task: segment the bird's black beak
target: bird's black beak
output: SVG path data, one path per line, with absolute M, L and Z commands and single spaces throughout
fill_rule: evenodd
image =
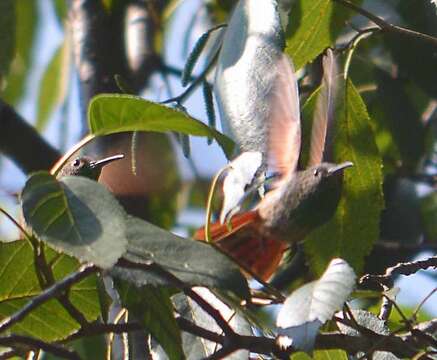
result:
M 117 155 L 111 156 L 100 160 L 91 162 L 91 164 L 90 164 L 92 169 L 101 168 L 106 165 L 114 161 L 119 160 L 124 158 L 124 156 L 123 154 L 119 154 Z
M 352 162 L 348 161 L 338 164 L 338 165 L 333 167 L 328 170 L 328 174 L 331 175 L 341 170 L 343 170 L 349 167 L 355 166 L 354 165 Z

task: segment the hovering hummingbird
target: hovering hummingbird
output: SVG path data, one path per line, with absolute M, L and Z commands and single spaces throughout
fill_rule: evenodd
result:
M 228 224 L 214 223 L 211 227 L 211 237 L 221 249 L 235 259 L 243 268 L 249 270 L 265 281 L 276 271 L 284 251 L 293 243 L 303 240 L 307 234 L 330 219 L 336 210 L 341 195 L 343 170 L 353 165 L 350 161 L 339 164 L 324 162 L 331 157 L 332 131 L 337 83 L 337 67 L 332 51 L 328 49 L 327 55 L 323 59 L 324 74 L 321 88 L 316 105 L 312 127 L 308 167 L 304 170 L 297 170 L 301 143 L 299 101 L 296 80 L 292 66 L 286 55 L 282 55 L 275 67 L 276 71 L 274 86 L 268 97 L 269 108 L 267 149 L 269 162 L 275 166 L 279 174 L 278 180 L 274 183 L 273 187 L 252 211 L 234 215 Z M 194 234 L 194 239 L 205 240 L 205 231 L 203 227 Z
M 124 155 L 120 154 L 100 159 L 102 160 L 94 160 L 90 157 L 86 156 L 79 157 L 71 161 L 64 165 L 57 175 L 58 179 L 65 176 L 83 176 L 97 181 L 101 173 L 103 167 L 108 164 L 114 161 L 124 158 Z

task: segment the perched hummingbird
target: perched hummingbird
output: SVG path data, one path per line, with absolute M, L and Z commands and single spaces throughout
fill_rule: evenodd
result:
M 90 157 L 86 156 L 79 157 L 65 164 L 57 175 L 58 179 L 64 176 L 83 176 L 97 181 L 101 173 L 103 167 L 108 164 L 114 161 L 124 158 L 124 155 L 120 154 L 100 159 L 102 160 L 94 160 Z
M 307 234 L 330 219 L 336 210 L 341 195 L 343 172 L 345 168 L 352 166 L 351 161 L 338 164 L 324 162 L 332 156 L 331 151 L 330 130 L 333 121 L 337 83 L 337 67 L 332 51 L 329 50 L 323 60 L 324 75 L 313 119 L 308 167 L 304 170 L 297 170 L 301 141 L 299 103 L 296 80 L 293 69 L 288 58 L 283 54 L 275 66 L 276 71 L 274 89 L 269 96 L 269 110 L 267 141 L 269 162 L 276 166 L 280 178 L 274 183 L 273 187 L 251 212 L 237 214 L 232 217 L 229 224 L 214 223 L 211 227 L 211 237 L 221 249 L 235 259 L 241 266 L 266 281 L 276 270 L 284 252 L 290 244 L 303 240 Z M 203 228 L 195 232 L 194 239 L 205 240 L 205 232 Z

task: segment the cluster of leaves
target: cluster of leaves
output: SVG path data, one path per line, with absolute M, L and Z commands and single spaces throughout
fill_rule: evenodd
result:
M 408 318 L 402 326 L 392 329 L 370 312 L 345 309 L 343 314 L 334 314 L 352 294 L 356 273 L 363 273 L 366 258 L 381 236 L 412 245 L 422 233 L 435 242 L 435 193 L 422 200 L 416 193 L 408 198 L 412 213 L 402 214 L 399 206 L 415 186 L 415 179 L 423 175 L 420 164 L 431 152 L 434 144 L 430 119 L 423 119 L 431 99 L 436 97 L 433 55 L 435 47 L 416 38 L 373 30 L 365 41 L 357 37 L 341 46 L 351 57 L 347 83 L 339 99 L 338 121 L 335 131 L 335 161 L 354 161 L 355 167 L 346 173 L 342 199 L 332 220 L 311 234 L 305 242 L 304 251 L 314 281 L 296 289 L 297 283 L 286 285 L 294 291 L 286 300 L 270 285 L 260 294 L 283 304 L 277 318 L 277 326 L 268 325 L 263 319 L 265 312 L 255 311 L 250 286 L 236 264 L 213 246 L 178 236 L 143 220 L 127 215 L 112 194 L 96 182 L 79 177 L 56 178 L 46 171 L 30 175 L 22 192 L 22 210 L 27 225 L 33 232 L 21 240 L 0 244 L 0 336 L 1 343 L 20 356 L 30 349 L 41 349 L 59 356 L 75 358 L 75 353 L 56 352 L 63 348 L 56 344 L 92 335 L 115 332 L 146 331 L 157 341 L 170 359 L 207 357 L 218 349 L 204 338 L 223 345 L 223 357 L 237 350 L 235 358 L 248 358 L 248 351 L 288 357 L 292 349 L 281 349 L 290 345 L 295 349 L 343 349 L 353 354 L 374 353 L 383 358 L 410 357 L 435 346 L 435 340 Z M 88 118 L 90 134 L 94 137 L 133 131 L 173 132 L 215 139 L 229 159 L 233 152 L 233 143 L 225 135 L 180 111 L 130 95 L 99 95 L 89 104 Z M 299 0 L 291 9 L 286 37 L 286 52 L 304 73 L 302 83 L 309 83 L 310 92 L 301 91 L 306 100 L 303 108 L 304 134 L 308 134 L 318 86 L 308 80 L 312 76 L 311 62 L 317 63 L 318 58 L 327 47 L 334 46 L 354 13 L 339 2 L 328 0 Z M 43 128 L 55 106 L 65 101 L 68 42 L 67 38 L 51 60 L 41 85 L 37 127 Z M 408 27 L 433 35 L 437 34 L 435 18 L 429 19 L 430 4 L 424 2 L 414 14 L 404 4 L 390 4 L 403 18 Z M 135 320 L 116 331 L 107 320 L 111 300 L 103 283 L 104 274 L 112 278 L 121 302 Z M 3 98 L 15 104 L 23 86 L 23 73 L 11 71 Z M 30 60 L 29 47 L 16 48 L 20 61 L 0 61 L 0 76 L 19 65 L 27 69 Z M 218 1 L 208 7 L 212 18 L 221 19 L 228 14 L 229 6 Z M 315 358 L 348 358 L 344 350 L 320 350 L 315 352 Z M 31 12 L 36 9 L 17 6 L 17 23 L 29 16 L 28 26 L 33 26 Z M 329 342 L 329 338 L 317 337 L 320 329 L 329 319 L 325 334 L 342 334 L 343 342 Z M 33 33 L 0 18 L 0 25 L 17 30 L 17 40 Z M 58 284 L 62 285 L 69 275 L 80 279 L 58 292 L 49 292 Z M 80 278 L 83 263 L 98 266 L 84 279 Z M 183 81 L 189 81 L 193 64 L 188 64 Z M 46 348 L 40 343 L 29 343 L 30 338 L 55 346 Z M 11 44 L 5 48 L 10 60 L 14 57 Z M 383 184 L 387 208 L 381 217 L 383 205 Z M 0 10 L 0 16 L 10 20 L 7 10 Z M 266 337 L 252 335 L 254 327 Z M 8 335 L 22 337 L 8 343 Z M 307 357 L 299 353 L 291 356 L 297 359 Z M 108 8 L 117 1 L 105 1 Z M 65 10 L 59 1 L 59 15 Z M 338 333 L 330 332 L 332 325 L 338 329 Z M 272 333 L 277 341 L 267 341 Z M 417 58 L 424 60 L 418 69 Z M 9 8 L 6 0 L 0 5 Z

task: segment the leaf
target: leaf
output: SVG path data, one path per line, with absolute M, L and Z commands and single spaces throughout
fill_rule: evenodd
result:
M 119 132 L 134 131 L 150 131 L 161 132 L 174 131 L 189 135 L 197 136 L 212 137 L 216 139 L 228 158 L 232 155 L 234 146 L 232 140 L 219 132 L 210 128 L 202 122 L 191 117 L 181 111 L 177 110 L 130 95 L 108 94 L 96 96 L 91 100 L 88 111 L 88 117 L 90 132 L 96 135 L 105 135 Z
M 7 243 L 0 243 L 0 320 L 11 315 L 20 309 L 35 296 L 41 293 L 41 289 L 36 272 L 36 265 L 34 261 L 34 252 L 29 242 L 25 240 L 20 240 Z M 53 299 L 38 307 L 17 324 L 11 328 L 11 332 L 32 336 L 47 341 L 60 340 L 77 331 L 81 327 L 66 311 L 57 300 Z M 88 321 L 95 321 L 101 313 L 97 290 L 97 276 L 90 276 L 72 287 L 69 292 L 69 299 L 84 315 Z M 59 280 L 79 268 L 79 263 L 74 259 L 64 254 L 60 254 L 49 248 L 45 248 L 46 259 L 53 273 L 55 280 Z
M 425 42 L 409 37 L 400 37 L 394 34 L 384 37 L 386 46 L 393 60 L 394 66 L 398 66 L 399 76 L 413 81 L 424 90 L 433 98 L 437 97 L 437 78 L 435 70 L 436 56 L 435 46 Z M 424 1 L 418 2 L 413 12 L 406 2 L 400 1 L 396 7 L 397 12 L 402 18 L 404 26 L 410 29 L 433 36 L 437 36 L 437 26 L 434 6 L 428 1 Z
M 358 324 L 378 334 L 385 335 L 389 335 L 390 331 L 385 322 L 370 312 L 359 309 L 357 310 L 351 310 L 354 318 Z M 391 353 L 387 352 L 376 351 L 372 355 L 372 359 L 377 360 L 397 360 L 398 358 Z M 344 334 L 352 336 L 360 336 L 360 333 L 356 330 L 341 323 L 337 323 L 340 331 Z M 357 357 L 361 357 L 365 354 L 362 352 L 357 353 Z M 342 317 L 342 314 L 337 314 L 341 317 Z
M 337 256 L 343 258 L 352 265 L 356 272 L 360 272 L 363 266 L 365 257 L 369 254 L 373 244 L 379 236 L 379 229 L 380 213 L 383 207 L 381 161 L 370 125 L 370 120 L 364 103 L 350 80 L 345 85 L 343 94 L 339 95 L 339 108 L 334 131 L 334 162 L 339 163 L 346 161 L 352 161 L 355 165 L 344 174 L 342 197 L 333 218 L 327 223 L 315 230 L 307 237 L 304 245 L 306 254 L 309 256 L 311 267 L 315 272 L 320 274 L 332 258 Z
M 127 241 L 125 235 L 125 213 L 113 196 L 101 185 L 89 179 L 77 176 L 71 177 L 64 177 L 60 182 L 46 172 L 38 172 L 30 177 L 26 183 L 22 195 L 23 211 L 26 222 L 41 239 L 59 250 L 75 257 L 84 262 L 91 262 L 102 268 L 108 268 L 114 265 L 120 256 L 124 253 Z
M 386 123 L 386 126 L 390 131 L 401 156 L 402 166 L 412 169 L 416 168 L 418 162 L 424 151 L 424 140 L 425 132 L 422 124 L 420 115 L 414 107 L 412 102 L 405 90 L 405 82 L 401 80 L 392 78 L 389 74 L 381 70 L 376 70 L 375 75 L 378 87 L 377 96 L 384 110 L 384 115 L 380 120 Z
M 349 296 L 353 289 L 355 284 L 355 274 L 352 268 L 342 259 L 333 259 L 320 279 L 305 285 L 293 292 L 286 300 L 280 310 L 277 319 L 278 332 L 282 343 L 295 348 L 301 349 L 307 352 L 313 350 L 315 339 L 319 329 L 327 320 L 331 319 L 335 312 L 340 309 Z
M 12 60 L 14 56 L 15 48 L 15 30 L 16 26 L 15 7 L 15 0 L 2 0 L 0 3 L 0 42 L 1 46 L 0 59 L 0 91 L 3 87 L 3 79 L 5 75 L 9 72 L 10 65 Z
M 153 262 L 159 265 L 189 285 L 225 289 L 233 292 L 244 299 L 248 296 L 248 286 L 246 281 L 235 264 L 224 255 L 210 245 L 195 240 L 182 238 L 169 232 L 137 218 L 129 217 L 126 223 L 128 243 L 128 251 L 123 257 L 133 262 L 146 264 Z M 169 285 L 167 281 L 151 272 L 123 269 L 116 267 L 111 271 L 114 275 L 132 282 L 137 286 L 152 285 Z
M 436 221 L 437 215 L 437 192 L 432 192 L 432 193 L 421 199 L 421 204 L 420 208 L 421 208 L 422 221 L 424 229 L 426 239 L 437 239 L 437 225 Z
M 243 317 L 241 313 L 223 302 L 216 294 L 205 288 L 199 287 L 192 289 L 213 307 L 220 312 L 221 316 L 225 319 L 235 332 L 241 335 L 249 336 L 253 335 L 250 323 Z M 193 322 L 197 325 L 201 327 L 217 333 L 221 333 L 221 329 L 216 323 L 214 319 L 202 309 L 199 306 L 196 302 L 182 294 L 177 294 L 174 300 L 178 313 L 185 318 Z M 188 359 L 194 359 L 205 358 L 211 355 L 220 348 L 217 344 L 194 336 L 186 336 L 184 339 L 184 348 Z M 228 355 L 225 359 L 234 360 L 244 360 L 249 358 L 249 352 L 246 350 L 240 350 Z M 197 350 L 197 354 L 193 351 Z
M 313 357 L 311 357 L 303 352 L 295 353 L 289 358 L 292 360 L 309 360 L 313 359 L 318 360 L 347 360 L 349 359 L 346 352 L 342 350 L 319 350 L 314 352 Z
M 239 211 L 241 202 L 245 195 L 246 187 L 251 184 L 254 179 L 255 175 L 261 166 L 262 164 L 262 153 L 258 152 L 245 152 L 228 164 L 229 170 L 223 182 L 223 204 L 220 216 L 220 222 L 223 223 L 233 215 Z
M 291 8 L 289 23 L 286 35 L 286 53 L 291 56 L 297 70 L 313 60 L 317 56 L 327 48 L 332 46 L 340 33 L 345 28 L 347 20 L 353 15 L 352 11 L 337 3 L 331 0 L 297 0 Z M 361 5 L 361 0 L 352 0 L 355 5 Z
M 51 60 L 45 70 L 40 86 L 38 96 L 38 109 L 36 125 L 37 130 L 42 131 L 46 126 L 50 116 L 55 109 L 57 105 L 61 104 L 65 99 L 68 83 L 70 61 L 70 49 L 68 36 L 53 55 Z
M 13 38 L 9 32 L 1 32 L 10 39 L 14 38 L 15 44 L 14 56 L 6 80 L 6 89 L 0 88 L 2 99 L 11 104 L 15 105 L 23 95 L 27 76 L 32 68 L 32 63 L 33 59 L 32 54 L 33 45 L 36 37 L 37 22 L 38 18 L 37 2 L 30 0 L 24 0 L 20 1 L 13 1 L 15 8 L 15 22 L 13 31 L 15 35 Z M 8 12 L 0 9 L 0 14 L 8 16 Z M 4 3 L 10 2 L 8 0 Z
M 170 292 L 166 289 L 162 287 L 145 286 L 140 288 L 137 288 L 126 282 L 115 278 L 115 283 L 120 299 L 122 306 L 128 309 L 129 313 L 144 326 L 165 350 L 170 359 L 179 359 L 183 358 L 183 354 L 181 334 L 173 313 L 173 306 L 170 300 Z

